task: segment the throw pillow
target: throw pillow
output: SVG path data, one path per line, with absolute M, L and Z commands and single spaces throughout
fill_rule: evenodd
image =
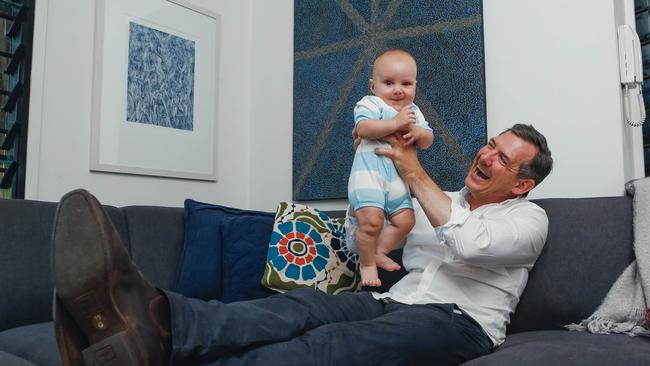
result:
M 220 300 L 225 303 L 266 297 L 275 293 L 262 285 L 261 281 L 264 271 L 267 252 L 267 243 L 269 242 L 274 223 L 273 214 L 255 216 L 246 215 L 229 218 L 221 223 L 221 241 L 223 249 L 222 259 L 222 295 Z
M 330 294 L 335 294 L 345 291 L 355 291 L 359 289 L 361 283 L 358 271 L 358 255 L 351 252 L 346 245 L 343 218 L 333 219 L 323 212 L 300 204 L 281 202 L 278 207 L 275 217 L 275 222 L 269 243 L 266 266 L 262 282 L 266 286 L 274 290 L 282 292 L 301 287 L 311 287 Z
M 221 298 L 223 286 L 222 281 L 222 256 L 223 250 L 221 230 L 221 223 L 233 217 L 251 217 L 260 216 L 273 217 L 273 213 L 246 210 L 211 204 L 186 199 L 184 203 L 185 209 L 185 232 L 184 245 L 179 260 L 176 282 L 173 290 L 186 296 L 208 300 Z

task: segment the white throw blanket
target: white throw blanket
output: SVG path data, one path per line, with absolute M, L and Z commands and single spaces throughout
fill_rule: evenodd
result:
M 591 316 L 577 324 L 571 324 L 566 326 L 569 330 L 584 331 L 601 334 L 618 333 L 623 333 L 634 336 L 650 336 L 645 319 L 646 308 L 650 306 L 650 176 L 627 183 L 626 188 L 628 194 L 633 195 L 633 219 L 634 251 L 636 258 L 623 272 L 612 286 L 603 302 Z

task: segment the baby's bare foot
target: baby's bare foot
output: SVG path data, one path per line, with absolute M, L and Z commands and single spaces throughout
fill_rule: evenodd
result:
M 395 271 L 401 269 L 400 265 L 384 254 L 378 253 L 375 256 L 375 258 L 377 266 L 387 271 Z
M 375 266 L 366 266 L 360 265 L 360 271 L 362 283 L 363 286 L 376 287 L 381 286 L 381 282 L 378 276 L 377 267 Z

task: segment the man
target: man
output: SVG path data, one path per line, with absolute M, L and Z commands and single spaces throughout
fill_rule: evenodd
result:
M 110 222 L 97 201 L 85 191 L 73 191 L 62 198 L 57 213 L 53 235 L 53 274 L 56 289 L 55 328 L 63 365 L 159 365 L 168 364 L 253 365 L 366 365 L 457 364 L 488 353 L 505 339 L 505 327 L 525 285 L 527 277 L 545 242 L 548 222 L 544 211 L 524 198 L 551 170 L 552 160 L 545 138 L 531 126 L 516 125 L 492 139 L 477 153 L 460 192 L 444 193 L 422 168 L 413 147 L 404 146 L 398 137 L 390 141 L 393 149 L 376 151 L 394 160 L 402 176 L 411 187 L 421 206 L 416 209 L 416 227 L 406 240 L 403 261 L 409 273 L 385 294 L 365 292 L 332 296 L 310 289 L 297 290 L 263 299 L 227 304 L 190 299 L 151 287 L 130 260 Z

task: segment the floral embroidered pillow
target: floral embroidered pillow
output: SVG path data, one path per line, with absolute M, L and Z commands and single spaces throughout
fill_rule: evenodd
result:
M 281 292 L 303 287 L 311 287 L 330 294 L 335 294 L 345 291 L 357 291 L 360 287 L 360 276 L 358 272 L 358 255 L 350 251 L 345 244 L 344 218 L 330 218 L 322 211 L 299 204 L 283 202 L 277 208 L 273 230 L 269 244 L 266 265 L 262 283 L 266 287 Z

